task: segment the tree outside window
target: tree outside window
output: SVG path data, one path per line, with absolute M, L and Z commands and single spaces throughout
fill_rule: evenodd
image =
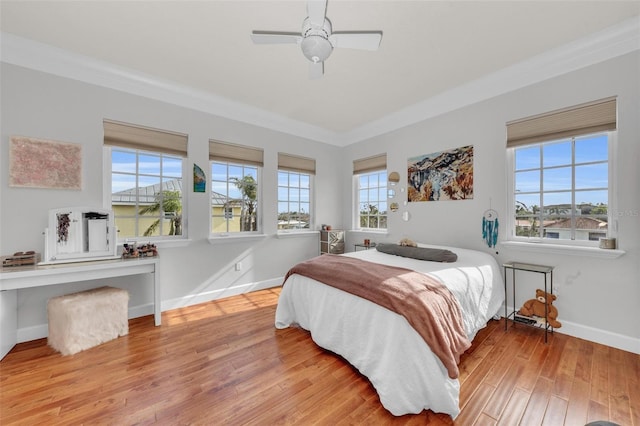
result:
M 168 235 L 182 235 L 182 204 L 181 193 L 177 191 L 164 190 L 156 195 L 155 202 L 148 206 L 141 208 L 139 212 L 140 215 L 150 215 L 157 216 L 157 213 L 163 212 L 165 220 L 169 220 L 169 230 Z M 143 236 L 150 236 L 157 233 L 157 229 L 161 224 L 163 220 L 158 218 L 144 231 Z
M 278 170 L 278 219 L 277 227 L 279 230 L 300 229 L 309 229 L 311 225 L 311 174 L 284 170 Z
M 184 158 L 158 152 L 110 147 L 111 160 L 111 207 L 113 211 L 119 239 L 174 237 L 183 235 L 182 214 L 183 206 L 182 175 Z
M 257 166 L 218 161 L 212 161 L 211 166 L 211 221 L 212 225 L 211 232 L 216 233 L 257 232 L 259 227 L 258 213 L 259 199 L 258 167 Z
M 231 180 L 242 193 L 240 223 L 240 231 L 257 231 L 257 222 L 256 218 L 257 210 L 256 206 L 257 198 L 257 182 L 253 176 L 248 175 L 241 178 L 231 178 Z
M 358 198 L 358 208 L 359 228 L 364 229 L 387 229 L 387 206 L 388 202 L 387 187 L 387 174 L 385 170 L 365 173 L 356 176 L 358 186 L 357 190 Z
M 609 138 L 607 132 L 528 145 L 514 149 L 514 191 L 513 195 L 514 211 L 514 236 L 529 239 L 538 239 L 580 241 L 595 241 L 608 235 L 609 187 L 609 162 L 608 158 L 609 146 Z

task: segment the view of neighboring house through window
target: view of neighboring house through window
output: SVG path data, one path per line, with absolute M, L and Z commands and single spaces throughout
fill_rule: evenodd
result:
M 182 158 L 156 153 L 116 148 L 111 148 L 112 164 L 112 208 L 114 212 L 115 223 L 119 231 L 119 238 L 148 237 L 182 235 Z
M 257 231 L 257 225 L 258 211 L 257 207 L 258 197 L 258 167 L 224 162 L 211 162 L 212 190 L 212 233 L 248 232 Z
M 259 211 L 260 191 L 259 180 L 263 157 L 263 153 L 260 149 L 215 141 L 210 141 L 211 201 L 211 234 L 243 233 L 256 232 L 260 230 Z
M 588 245 L 610 235 L 611 189 L 610 175 L 613 134 L 615 127 L 615 100 L 608 100 L 534 118 L 527 125 L 529 130 L 539 128 L 548 129 L 549 123 L 573 122 L 568 131 L 541 131 L 542 135 L 512 145 L 513 184 L 510 196 L 513 222 L 511 239 L 524 241 L 541 240 Z M 582 129 L 575 125 L 575 120 L 585 120 L 586 116 L 587 122 Z M 589 118 L 590 114 L 598 118 L 596 127 Z M 588 131 L 602 129 L 607 131 Z
M 184 204 L 182 183 L 183 179 L 184 162 L 186 157 L 186 136 L 158 130 L 138 127 L 105 120 L 105 146 L 111 158 L 111 207 L 114 213 L 115 224 L 118 230 L 118 239 L 123 240 L 129 239 L 148 240 L 163 238 L 183 237 L 184 233 L 182 217 Z M 164 145 L 172 146 L 168 150 Z
M 387 206 L 388 202 L 386 160 L 386 154 L 354 161 L 354 170 L 356 209 L 356 222 L 355 226 L 357 229 L 370 230 L 387 229 Z
M 590 240 L 595 241 L 607 236 L 608 224 L 608 134 L 596 134 L 585 137 L 574 138 L 519 148 L 515 149 L 515 235 L 520 237 L 574 240 Z
M 315 160 L 291 155 L 287 154 L 279 153 L 278 158 L 278 219 L 277 230 L 294 230 L 309 229 L 312 227 L 312 183 L 315 172 Z

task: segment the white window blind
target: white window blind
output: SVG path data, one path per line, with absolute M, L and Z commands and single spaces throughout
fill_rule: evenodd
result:
M 283 170 L 308 174 L 315 175 L 316 171 L 316 163 L 315 159 L 301 157 L 283 153 L 278 153 L 278 169 Z
M 264 153 L 262 149 L 242 145 L 210 140 L 209 143 L 209 159 L 212 161 L 227 162 L 254 165 L 262 167 L 263 163 Z
M 385 170 L 387 166 L 386 165 L 387 157 L 386 153 L 374 156 L 356 160 L 353 161 L 353 175 L 382 170 Z
M 535 143 L 600 132 L 615 130 L 617 126 L 616 113 L 616 97 L 603 99 L 513 121 L 507 123 L 507 148 L 522 146 Z
M 103 120 L 104 132 L 104 144 L 107 145 L 133 149 L 160 152 L 167 154 L 176 154 L 185 157 L 187 156 L 187 148 L 188 136 L 185 134 L 124 123 L 105 119 Z

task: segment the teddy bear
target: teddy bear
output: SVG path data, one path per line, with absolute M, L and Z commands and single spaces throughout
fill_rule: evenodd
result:
M 547 323 L 554 328 L 561 328 L 561 323 L 557 319 L 558 315 L 558 311 L 556 307 L 552 305 L 553 301 L 557 299 L 556 295 L 546 292 L 540 289 L 536 289 L 536 298 L 534 299 L 527 300 L 520 309 L 519 313 L 525 316 L 531 316 L 533 315 L 544 318 L 545 314 L 545 303 L 547 306 Z
M 417 245 L 415 242 L 408 238 L 402 238 L 399 243 L 400 246 L 406 246 L 413 247 L 417 247 Z

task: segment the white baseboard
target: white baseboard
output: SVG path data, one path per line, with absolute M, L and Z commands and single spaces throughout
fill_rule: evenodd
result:
M 25 342 L 42 338 L 48 337 L 48 324 L 41 324 L 37 325 L 28 327 L 18 328 L 17 333 L 17 343 Z
M 273 279 L 240 285 L 227 288 L 208 291 L 163 301 L 162 304 L 162 311 L 170 310 L 189 306 L 227 297 L 264 289 L 280 286 L 283 281 L 283 277 Z
M 154 310 L 152 302 L 147 304 L 129 307 L 128 312 L 128 319 L 136 318 L 148 315 L 154 315 Z
M 559 318 L 562 324 L 562 328 L 554 329 L 555 333 L 565 334 L 574 337 L 597 343 L 637 354 L 640 354 L 640 339 L 588 326 L 583 325 L 565 320 L 566 319 Z M 504 306 L 500 312 L 500 316 L 504 316 Z M 508 313 L 514 310 L 508 307 Z
M 611 332 L 562 320 L 562 328 L 553 330 L 556 332 L 569 335 L 575 337 L 594 342 L 619 349 L 637 354 L 640 354 L 640 339 Z

